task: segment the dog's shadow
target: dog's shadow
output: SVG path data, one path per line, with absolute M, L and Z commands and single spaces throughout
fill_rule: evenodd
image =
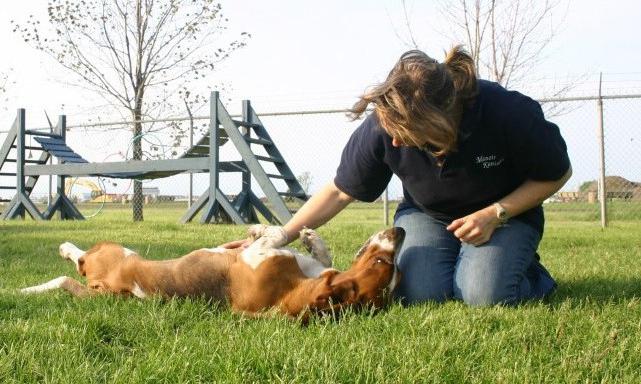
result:
M 549 302 L 552 307 L 570 304 L 583 305 L 587 303 L 593 303 L 599 305 L 603 305 L 627 302 L 636 299 L 641 299 L 641 279 L 637 278 L 616 278 L 594 277 L 587 277 L 578 279 L 557 281 L 558 287 L 551 297 Z

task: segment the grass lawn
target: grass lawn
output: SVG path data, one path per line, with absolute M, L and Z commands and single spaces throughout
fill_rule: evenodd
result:
M 16 288 L 37 284 L 61 275 L 76 276 L 72 264 L 57 256 L 57 246 L 68 239 L 83 248 L 104 239 L 118 240 L 148 258 L 171 258 L 196 248 L 209 247 L 244 236 L 245 227 L 222 225 L 177 224 L 182 207 L 146 210 L 144 223 L 131 223 L 131 213 L 114 207 L 85 222 L 0 222 L 0 383 L 23 382 L 79 383 L 188 382 L 378 382 L 471 382 L 540 383 L 641 382 L 641 219 L 613 221 L 608 229 L 601 231 L 596 220 L 582 221 L 575 216 L 552 211 L 540 250 L 544 263 L 558 280 L 559 288 L 549 301 L 530 303 L 515 307 L 469 308 L 460 303 L 428 304 L 407 308 L 395 305 L 380 314 L 348 314 L 337 323 L 319 319 L 304 327 L 283 319 L 247 319 L 198 300 L 142 300 L 105 297 L 79 301 L 61 292 L 27 296 L 16 293 Z M 381 208 L 356 204 L 319 231 L 332 249 L 338 267 L 346 267 L 364 239 L 383 226 Z

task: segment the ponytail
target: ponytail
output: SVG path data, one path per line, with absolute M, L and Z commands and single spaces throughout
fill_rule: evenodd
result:
M 392 137 L 407 145 L 426 149 L 437 157 L 456 150 L 458 136 L 455 115 L 460 108 L 471 101 L 477 95 L 477 83 L 474 62 L 470 55 L 459 45 L 449 51 L 443 63 L 439 63 L 421 51 L 415 50 L 409 51 L 402 55 L 384 82 L 368 90 L 354 105 L 350 111 L 350 118 L 356 119 L 362 116 L 370 104 L 374 104 L 376 114 L 383 129 Z
M 450 49 L 445 58 L 444 63 L 451 76 L 455 88 L 458 101 L 463 104 L 476 96 L 478 90 L 476 70 L 473 58 L 466 52 L 462 45 L 458 45 Z

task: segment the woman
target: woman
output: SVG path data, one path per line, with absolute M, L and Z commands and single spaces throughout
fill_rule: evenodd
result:
M 536 251 L 543 232 L 542 202 L 561 188 L 572 174 L 565 143 L 557 126 L 545 120 L 539 104 L 518 92 L 508 91 L 495 83 L 477 79 L 472 58 L 460 47 L 454 47 L 441 64 L 417 49 L 404 53 L 383 83 L 372 88 L 352 107 L 353 117 L 357 120 L 371 104 L 375 109 L 353 134 L 344 149 L 335 179 L 309 200 L 284 227 L 291 240 L 303 226 L 315 228 L 328 221 L 354 200 L 373 201 L 382 194 L 393 173 L 403 182 L 404 199 L 395 213 L 395 225 L 405 228 L 406 237 L 397 262 L 403 277 L 395 294 L 406 304 L 457 299 L 474 306 L 517 303 L 525 300 L 542 298 L 554 290 L 556 283 L 538 260 Z

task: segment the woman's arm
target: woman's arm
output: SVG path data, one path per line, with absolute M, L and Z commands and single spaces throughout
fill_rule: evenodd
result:
M 506 210 L 508 218 L 516 216 L 541 204 L 546 199 L 558 191 L 567 181 L 572 175 L 571 166 L 567 171 L 560 179 L 553 181 L 538 181 L 528 180 L 512 192 L 498 201 Z M 447 228 L 450 231 L 463 242 L 475 245 L 480 245 L 488 241 L 496 228 L 500 224 L 496 214 L 496 209 L 493 204 L 483 209 L 473 213 L 465 217 L 454 220 Z
M 315 228 L 325 223 L 335 216 L 350 203 L 355 199 L 339 190 L 333 181 L 329 183 L 307 201 L 298 211 L 283 227 L 284 228 L 288 239 L 288 243 L 293 241 L 298 238 L 300 230 L 304 227 Z M 220 245 L 220 247 L 227 248 L 243 248 L 247 246 L 252 242 L 248 239 L 243 239 L 230 242 Z
M 298 233 L 303 227 L 316 228 L 327 222 L 335 216 L 355 199 L 337 188 L 333 181 L 324 186 L 319 192 L 312 196 L 284 226 L 285 231 L 290 242 L 298 238 Z

